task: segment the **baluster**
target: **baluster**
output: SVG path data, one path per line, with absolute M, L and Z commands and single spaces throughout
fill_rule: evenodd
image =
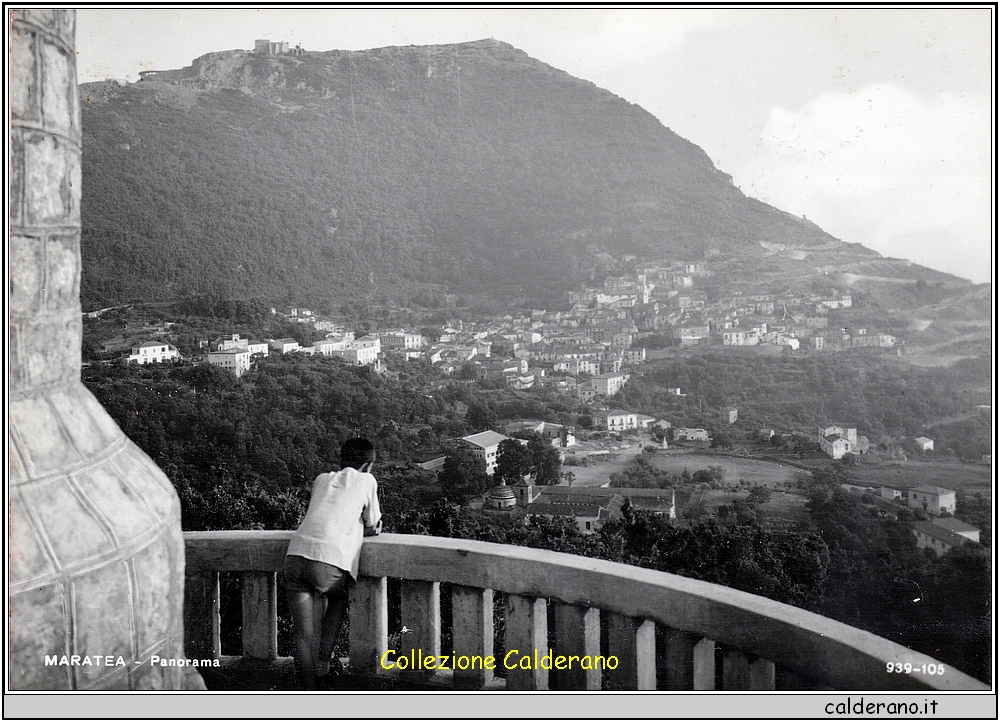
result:
M 757 659 L 752 662 L 749 655 L 739 650 L 727 650 L 723 658 L 723 690 L 773 690 L 775 683 L 774 663 L 765 659 Z
M 185 652 L 188 657 L 194 659 L 218 659 L 221 655 L 220 628 L 220 592 L 219 571 L 186 574 L 185 579 L 184 614 L 185 644 Z
M 242 576 L 242 629 L 243 655 L 245 659 L 262 660 L 274 660 L 277 656 L 277 589 L 275 572 L 244 572 Z
M 723 673 L 722 686 L 723 690 L 750 690 L 750 667 L 749 660 L 746 654 L 738 650 L 726 650 L 723 656 Z
M 553 646 L 553 657 L 564 656 L 590 657 L 592 659 L 600 654 L 600 610 L 593 608 L 581 607 L 560 602 L 555 604 L 555 640 Z M 581 669 L 580 660 L 575 660 L 571 669 L 567 658 L 567 668 L 556 671 L 557 690 L 601 690 L 601 671 L 596 669 Z
M 401 621 L 404 631 L 401 636 L 400 654 L 404 655 L 418 663 L 421 656 L 436 655 L 440 654 L 440 583 L 405 579 L 401 583 Z M 434 670 L 418 669 L 408 669 L 403 673 L 404 677 L 424 679 L 434 675 Z
M 750 690 L 766 690 L 770 691 L 775 690 L 775 665 L 773 661 L 761 658 L 752 662 L 750 666 Z
M 387 581 L 385 577 L 360 577 L 350 590 L 349 613 L 349 639 L 350 669 L 352 674 L 374 676 L 383 671 L 380 663 L 383 655 L 388 649 Z
M 463 656 L 484 658 L 493 655 L 494 626 L 493 621 L 493 590 L 454 585 L 452 593 L 453 625 L 453 646 L 457 658 Z M 467 689 L 481 689 L 493 679 L 493 671 L 484 669 L 480 663 L 475 663 L 475 669 L 454 669 L 455 686 Z
M 655 626 L 653 622 L 623 615 L 618 613 L 605 611 L 608 623 L 608 657 L 617 657 L 617 667 L 613 669 L 606 667 L 603 672 L 606 679 L 606 688 L 610 690 L 656 690 L 655 643 Z
M 505 668 L 506 690 L 547 690 L 549 686 L 549 671 L 540 667 L 535 667 L 535 651 L 539 661 L 548 654 L 547 629 L 547 605 L 545 599 L 536 599 L 515 594 L 507 594 L 505 629 L 505 641 L 508 652 L 507 664 L 516 668 Z M 531 659 L 532 669 L 523 669 L 519 667 L 520 660 L 525 657 Z M 511 654 L 511 650 L 518 650 L 518 654 Z
M 715 690 L 715 642 L 680 630 L 668 629 L 665 632 L 665 652 L 667 672 L 666 690 Z

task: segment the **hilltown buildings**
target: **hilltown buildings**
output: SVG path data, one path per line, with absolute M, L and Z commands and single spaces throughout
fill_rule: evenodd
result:
M 274 314 L 328 333 L 327 337 L 303 349 L 294 338 L 252 342 L 235 335 L 221 337 L 211 344 L 211 353 L 249 349 L 251 362 L 257 355 L 299 353 L 338 357 L 348 363 L 382 370 L 386 356 L 431 365 L 461 381 L 489 380 L 520 390 L 542 385 L 572 395 L 588 404 L 599 404 L 619 393 L 633 373 L 639 373 L 667 337 L 684 346 L 712 346 L 731 353 L 767 354 L 844 351 L 883 351 L 895 347 L 896 339 L 874 329 L 845 326 L 836 314 L 852 308 L 853 299 L 846 293 L 806 296 L 788 292 L 764 293 L 728 286 L 706 293 L 703 280 L 715 273 L 714 265 L 724 262 L 718 254 L 695 260 L 671 260 L 645 264 L 632 273 L 619 273 L 570 294 L 571 308 L 553 312 L 537 309 L 477 323 L 457 319 L 444 323 L 425 339 L 424 329 L 391 327 L 357 339 L 341 320 L 323 318 L 307 308 L 271 309 Z M 161 350 L 145 345 L 133 348 L 132 362 L 145 363 L 172 358 L 171 347 L 155 342 Z M 861 451 L 861 442 L 846 438 L 821 440 L 825 451 L 836 458 Z M 206 361 L 246 373 L 243 356 L 214 356 Z M 643 344 L 650 335 L 656 335 L 659 346 Z M 676 387 L 667 392 L 684 395 Z

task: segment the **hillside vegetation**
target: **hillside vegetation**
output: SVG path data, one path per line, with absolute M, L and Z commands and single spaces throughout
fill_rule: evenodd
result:
M 441 292 L 556 298 L 589 273 L 601 255 L 653 257 L 700 255 L 705 247 L 733 249 L 760 243 L 825 244 L 837 242 L 812 224 L 744 196 L 698 147 L 676 135 L 643 109 L 494 40 L 455 45 L 309 53 L 296 58 L 234 51 L 205 55 L 188 68 L 156 74 L 128 86 L 111 82 L 83 85 L 83 305 L 88 308 L 131 299 L 162 300 L 203 292 L 323 307 L 347 299 L 392 298 L 407 304 Z

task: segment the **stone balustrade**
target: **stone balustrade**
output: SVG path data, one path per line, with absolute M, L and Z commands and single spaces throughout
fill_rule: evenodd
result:
M 387 534 L 364 540 L 359 578 L 350 595 L 349 650 L 351 674 L 367 676 L 391 676 L 461 689 L 559 690 L 715 690 L 791 689 L 878 690 L 983 690 L 987 686 L 922 654 L 834 620 L 738 590 L 657 571 L 556 552 L 474 541 L 422 536 Z M 242 578 L 242 660 L 277 663 L 277 580 L 291 531 L 185 532 L 187 568 L 185 608 L 186 653 L 191 659 L 221 658 L 219 572 L 238 572 Z M 495 656 L 500 674 L 477 665 L 447 672 L 387 669 L 383 663 L 412 655 Z M 544 669 L 534 663 L 534 654 L 543 659 L 551 648 L 553 657 L 616 657 L 615 669 Z M 394 654 L 389 652 L 388 579 L 399 579 L 401 633 Z M 451 587 L 450 648 L 442 650 L 441 584 Z M 494 650 L 494 594 L 504 593 L 504 650 Z M 887 673 L 886 664 L 909 663 L 913 673 Z M 532 669 L 521 669 L 520 657 L 530 656 Z

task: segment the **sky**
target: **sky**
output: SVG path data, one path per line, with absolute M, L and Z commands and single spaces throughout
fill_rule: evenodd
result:
M 791 8 L 741 8 L 536 9 L 502 8 L 212 9 L 78 9 L 78 72 L 81 83 L 109 78 L 136 81 L 140 70 L 180 68 L 209 51 L 253 48 L 254 38 L 271 38 L 316 51 L 450 43 L 493 37 L 645 108 L 676 133 L 700 146 L 745 194 L 813 221 L 837 238 L 979 282 L 991 281 L 994 246 L 994 12 L 987 7 Z

